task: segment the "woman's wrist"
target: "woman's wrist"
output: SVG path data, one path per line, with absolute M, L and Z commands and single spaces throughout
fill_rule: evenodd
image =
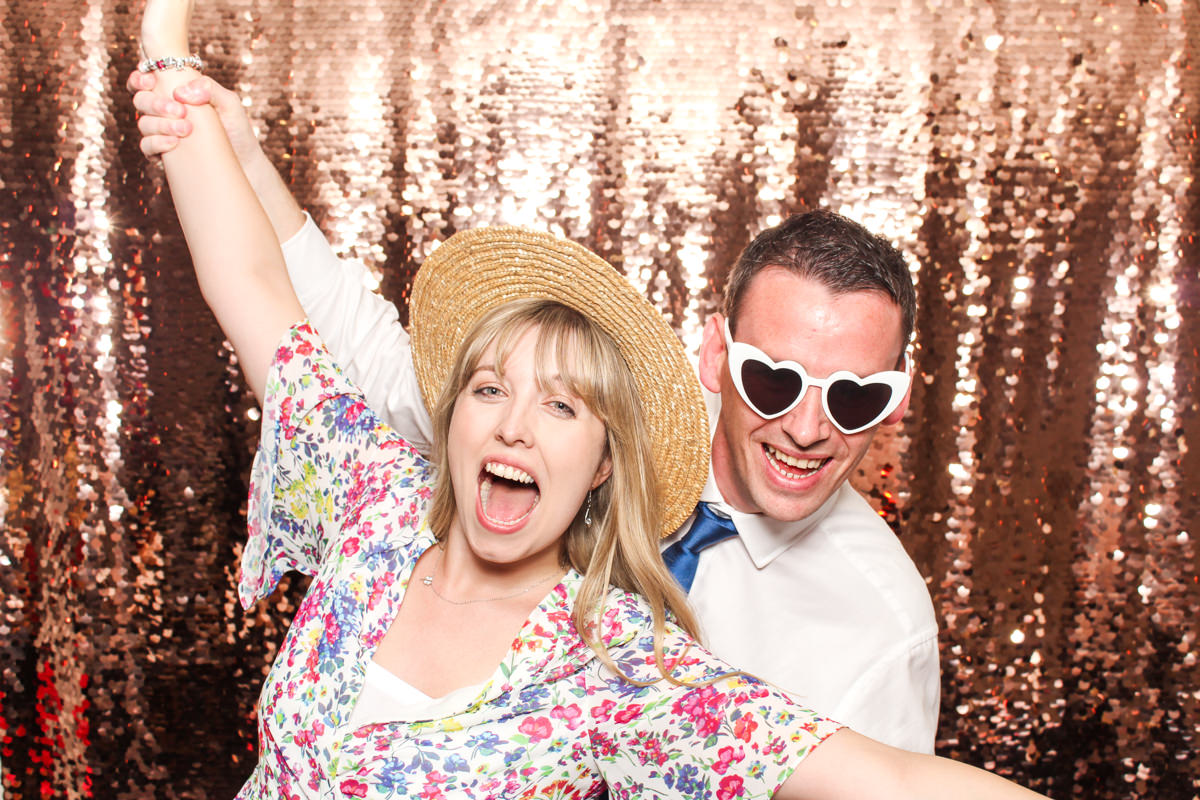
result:
M 199 56 L 194 54 L 186 57 L 170 56 L 158 58 L 148 58 L 139 63 L 138 68 L 141 73 L 156 72 L 170 69 L 181 70 L 188 68 L 198 71 L 202 71 L 204 65 Z
M 144 59 L 157 60 L 171 58 L 182 58 L 190 56 L 192 52 L 188 45 L 190 24 L 194 0 L 147 0 L 140 28 L 140 43 Z
M 189 49 L 187 39 L 174 36 L 161 37 L 154 35 L 148 36 L 144 32 L 139 43 L 143 59 L 150 60 L 169 58 L 180 58 L 190 56 L 193 52 Z

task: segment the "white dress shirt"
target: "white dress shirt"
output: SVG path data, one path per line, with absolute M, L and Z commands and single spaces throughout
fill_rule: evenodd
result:
M 431 452 L 432 422 L 423 402 L 412 361 L 408 334 L 400 323 L 396 307 L 368 288 L 369 272 L 361 262 L 339 259 L 320 230 L 306 213 L 305 225 L 281 245 L 292 285 L 307 315 L 344 372 L 362 389 L 372 408 L 420 452 L 428 456 Z
M 933 752 L 940 691 L 936 619 L 926 584 L 893 532 L 853 488 L 844 483 L 818 511 L 799 522 L 781 522 L 758 515 L 742 514 L 725 505 L 711 474 L 702 498 L 733 519 L 740 535 L 703 550 L 689 598 L 696 609 L 706 644 L 716 655 L 780 687 L 818 711 L 872 738 L 907 750 Z M 428 452 L 432 433 L 411 362 L 408 336 L 399 323 L 396 307 L 367 288 L 365 266 L 338 259 L 310 217 L 303 228 L 282 246 L 290 276 L 305 311 L 346 373 L 363 389 L 370 405 L 422 452 Z M 708 394 L 711 415 L 719 398 Z M 664 547 L 691 527 L 690 520 Z
M 724 504 L 711 475 L 702 497 L 715 511 L 733 519 L 739 535 L 702 551 L 689 598 L 702 626 L 702 639 L 713 653 L 791 693 L 805 704 L 871 738 L 908 750 L 932 753 L 939 710 L 940 680 L 936 619 L 926 584 L 894 533 L 858 492 L 845 482 L 818 510 L 799 522 L 783 522 L 760 515 L 741 513 Z M 691 521 L 664 543 L 669 545 L 690 527 Z

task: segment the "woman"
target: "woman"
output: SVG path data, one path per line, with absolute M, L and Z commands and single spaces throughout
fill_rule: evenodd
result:
M 609 789 L 613 797 L 696 797 L 1031 796 L 1022 789 L 969 767 L 887 748 L 822 719 L 775 691 L 721 663 L 694 644 L 690 613 L 658 557 L 655 538 L 691 512 L 705 474 L 704 413 L 682 349 L 657 313 L 597 257 L 571 243 L 515 228 L 472 231 L 450 238 L 424 263 L 412 296 L 414 357 L 423 392 L 435 408 L 436 452 L 432 466 L 381 426 L 330 360 L 292 293 L 271 226 L 247 185 L 211 109 L 195 109 L 193 134 L 163 160 L 200 283 L 264 409 L 263 440 L 256 460 L 241 588 L 245 604 L 269 593 L 282 571 L 299 569 L 315 576 L 264 686 L 260 704 L 260 759 L 242 797 L 584 797 Z M 164 62 L 186 58 L 189 1 L 149 0 L 143 25 L 145 55 Z M 164 95 L 195 74 L 167 69 L 157 83 Z M 680 419 L 694 436 L 679 436 Z

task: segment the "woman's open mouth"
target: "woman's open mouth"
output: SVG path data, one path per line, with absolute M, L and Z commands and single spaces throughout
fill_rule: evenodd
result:
M 480 511 L 486 522 L 498 527 L 509 529 L 518 526 L 526 520 L 539 502 L 540 494 L 537 483 L 532 476 L 517 467 L 499 462 L 489 461 L 484 466 L 479 475 L 479 495 Z

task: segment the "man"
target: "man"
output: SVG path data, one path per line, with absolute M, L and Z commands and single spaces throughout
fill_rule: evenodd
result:
M 700 355 L 700 381 L 710 393 L 713 433 L 711 474 L 696 515 L 665 543 L 664 558 L 689 590 L 709 647 L 720 657 L 789 691 L 812 707 L 880 741 L 910 750 L 932 752 L 939 702 L 937 627 L 926 584 L 892 532 L 847 480 L 866 453 L 879 425 L 899 423 L 908 404 L 912 376 L 905 353 L 915 318 L 915 295 L 906 264 L 895 249 L 857 224 L 826 211 L 794 217 L 756 237 L 738 259 L 726 287 L 724 310 L 707 320 Z M 202 78 L 175 95 L 184 104 L 213 103 L 221 117 L 245 171 L 273 222 L 301 303 L 334 354 L 374 407 L 419 448 L 428 449 L 430 428 L 411 365 L 407 337 L 391 304 L 364 288 L 362 265 L 341 262 L 295 200 L 258 146 L 237 96 Z M 165 152 L 190 131 L 182 104 L 163 102 L 143 90 L 135 96 L 144 153 Z M 135 91 L 151 88 L 153 77 L 134 73 L 128 85 Z
M 915 294 L 901 254 L 857 224 L 823 211 L 795 216 L 756 237 L 738 259 L 726 286 L 723 314 L 715 314 L 707 321 L 700 356 L 700 381 L 719 398 L 712 445 L 712 477 L 702 497 L 734 521 L 739 535 L 702 551 L 690 596 L 704 629 L 707 646 L 735 664 L 800 695 L 810 705 L 884 742 L 908 749 L 932 752 L 938 708 L 939 680 L 935 617 L 925 583 L 890 529 L 847 481 L 869 448 L 879 424 L 896 424 L 907 408 L 910 384 L 905 353 L 915 316 Z M 799 396 L 799 370 L 783 370 L 781 362 L 794 362 L 815 381 Z M 862 390 L 841 371 L 878 379 Z M 846 378 L 837 385 L 815 385 L 830 376 Z M 877 390 L 883 403 L 871 406 L 866 395 Z

